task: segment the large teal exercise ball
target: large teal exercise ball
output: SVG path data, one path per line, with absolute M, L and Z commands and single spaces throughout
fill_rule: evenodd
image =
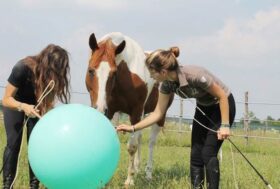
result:
M 33 130 L 30 137 L 28 148 L 28 155 L 31 167 L 38 179 L 49 189 L 89 189 L 102 188 L 112 177 L 117 167 L 120 155 L 120 144 L 115 130 L 111 123 L 103 114 L 92 108 L 81 104 L 70 104 L 66 105 L 62 105 L 51 110 L 40 119 Z

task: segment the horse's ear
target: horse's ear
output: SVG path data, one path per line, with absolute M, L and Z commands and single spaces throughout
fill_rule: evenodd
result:
M 144 51 L 145 56 L 147 57 L 153 52 L 150 51 Z
M 116 55 L 121 53 L 124 49 L 126 45 L 126 41 L 124 39 L 117 47 L 115 51 L 115 53 Z
M 99 48 L 98 47 L 98 46 L 96 38 L 94 33 L 92 33 L 89 38 L 89 45 L 93 52 L 94 51 Z

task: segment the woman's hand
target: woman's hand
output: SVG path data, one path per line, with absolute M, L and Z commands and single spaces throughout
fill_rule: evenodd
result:
M 223 127 L 223 126 L 218 130 L 217 134 L 218 140 L 222 140 L 227 139 L 230 135 L 230 128 L 228 127 Z
M 27 104 L 19 101 L 15 100 L 15 98 L 14 98 L 18 90 L 18 88 L 13 85 L 9 83 L 8 83 L 6 87 L 6 88 L 2 103 L 3 103 L 3 106 L 16 110 L 20 111 L 24 111 L 25 115 L 32 118 L 36 117 L 41 118 L 41 117 L 38 110 L 34 109 L 34 105 Z
M 26 115 L 31 118 L 35 118 L 36 117 L 41 118 L 40 113 L 39 115 L 39 110 L 34 108 L 34 105 L 27 104 L 25 103 L 21 103 L 21 109 L 24 111 L 25 115 Z
M 127 132 L 131 132 L 129 133 L 134 132 L 134 128 L 132 126 L 124 124 L 120 124 L 122 125 L 118 125 L 116 128 L 116 129 L 119 133 L 120 131 Z

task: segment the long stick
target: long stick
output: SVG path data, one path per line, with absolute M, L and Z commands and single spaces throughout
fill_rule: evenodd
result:
M 228 137 L 228 140 L 236 149 L 242 156 L 253 169 L 258 175 L 266 185 L 269 189 L 273 189 L 271 185 L 269 184 L 267 180 L 264 179 L 264 178 L 259 172 L 253 165 L 246 157 L 239 149 Z

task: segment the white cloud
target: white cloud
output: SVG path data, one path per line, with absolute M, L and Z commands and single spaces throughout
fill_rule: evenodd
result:
M 269 11 L 258 11 L 253 18 L 244 20 L 239 20 L 232 18 L 227 19 L 223 28 L 213 34 L 206 36 L 197 36 L 189 38 L 181 45 L 190 56 L 201 57 L 202 54 L 205 57 L 216 57 L 223 61 L 221 62 L 228 62 L 232 60 L 240 63 L 232 65 L 239 66 L 244 66 L 245 61 L 247 66 L 264 66 L 269 60 L 272 64 L 276 62 L 275 60 L 280 58 L 279 52 L 280 46 L 280 8 L 274 8 Z
M 279 30 L 280 23 L 279 25 L 280 15 L 280 10 L 279 8 L 275 8 L 270 11 L 260 11 L 255 15 L 254 19 L 250 20 L 248 23 L 248 28 L 252 28 L 252 30 L 257 31 L 266 31 L 267 29 L 271 29 L 271 27 L 275 28 L 275 25 Z

